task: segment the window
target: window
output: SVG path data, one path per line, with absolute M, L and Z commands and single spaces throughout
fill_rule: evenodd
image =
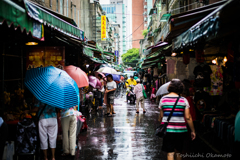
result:
M 67 8 L 66 15 L 68 18 L 68 0 L 66 1 L 67 5 L 66 3 Z
M 49 6 L 51 9 L 52 5 L 52 0 L 49 0 Z
M 58 12 L 58 0 L 56 0 L 56 12 Z
M 60 14 L 63 14 L 63 8 L 64 4 L 63 6 L 63 0 L 60 0 Z
M 74 19 L 76 22 L 76 6 L 74 6 Z

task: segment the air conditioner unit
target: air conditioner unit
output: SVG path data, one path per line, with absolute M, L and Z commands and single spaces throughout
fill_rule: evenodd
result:
M 145 16 L 144 21 L 147 21 L 147 18 Z
M 147 5 L 144 5 L 144 9 L 147 9 Z

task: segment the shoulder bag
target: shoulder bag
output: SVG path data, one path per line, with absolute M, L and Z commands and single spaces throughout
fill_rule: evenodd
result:
M 163 124 L 162 124 L 156 129 L 155 134 L 157 136 L 161 138 L 162 138 L 166 135 L 167 131 L 167 126 L 172 116 L 174 110 L 179 100 L 180 96 L 179 96 L 176 101 L 173 107 L 171 112 L 170 113 L 168 117 L 167 122 L 166 122 Z
M 142 84 L 142 87 L 143 91 L 142 91 L 144 99 L 147 99 L 147 95 L 143 86 Z

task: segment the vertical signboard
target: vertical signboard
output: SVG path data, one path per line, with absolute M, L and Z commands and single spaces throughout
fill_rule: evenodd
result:
M 101 17 L 101 39 L 102 41 L 106 41 L 106 16 L 104 15 L 102 16 Z

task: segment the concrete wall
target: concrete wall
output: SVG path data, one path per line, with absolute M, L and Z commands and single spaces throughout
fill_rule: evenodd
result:
M 144 0 L 132 0 L 132 15 L 133 13 L 132 18 L 132 39 L 135 40 L 139 39 L 143 39 L 142 32 L 143 29 L 144 31 L 144 26 L 143 22 L 144 22 L 143 16 L 140 15 L 143 15 L 144 9 L 143 3 L 144 5 Z M 140 46 L 139 41 L 133 41 L 132 43 L 132 47 L 135 48 L 140 48 Z

